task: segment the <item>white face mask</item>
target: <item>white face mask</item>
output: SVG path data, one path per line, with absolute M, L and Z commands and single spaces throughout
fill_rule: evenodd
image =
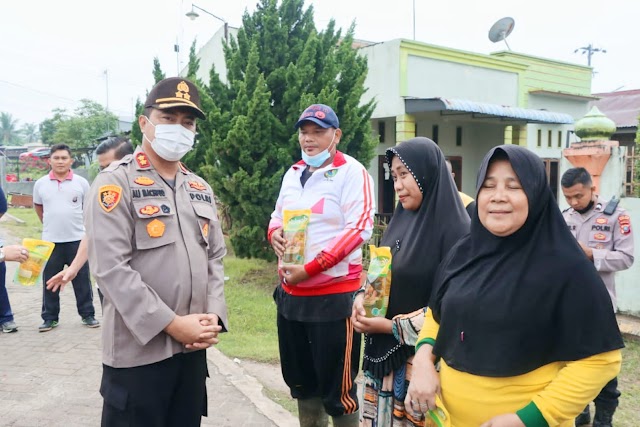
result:
M 153 141 L 149 140 L 145 133 L 144 136 L 158 156 L 167 161 L 178 161 L 191 150 L 194 144 L 195 133 L 179 124 L 161 124 L 155 125 L 147 118 L 148 123 L 152 125 L 155 129 L 155 137 Z

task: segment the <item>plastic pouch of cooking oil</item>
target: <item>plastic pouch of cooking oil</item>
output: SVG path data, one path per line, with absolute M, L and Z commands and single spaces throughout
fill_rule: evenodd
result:
M 50 242 L 36 239 L 24 238 L 22 244 L 29 251 L 29 258 L 18 266 L 14 278 L 14 282 L 24 286 L 33 286 L 40 281 L 45 266 L 56 244 Z
M 287 243 L 282 260 L 283 264 L 305 265 L 305 248 L 306 244 L 307 230 L 311 217 L 311 209 L 303 209 L 301 210 L 284 210 L 283 215 L 284 219 L 283 224 L 283 233 L 284 237 L 287 241 Z
M 391 272 L 392 256 L 390 247 L 377 247 L 373 245 L 369 245 L 370 249 L 370 262 L 367 274 L 364 298 L 363 304 L 367 317 L 385 317 L 389 300 L 391 282 Z

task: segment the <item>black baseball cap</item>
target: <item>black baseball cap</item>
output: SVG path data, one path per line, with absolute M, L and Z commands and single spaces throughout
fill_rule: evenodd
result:
M 171 77 L 162 80 L 155 85 L 149 94 L 145 103 L 145 108 L 165 109 L 177 107 L 186 107 L 192 109 L 198 118 L 205 119 L 206 117 L 204 113 L 201 109 L 200 98 L 197 87 L 190 81 L 180 77 Z

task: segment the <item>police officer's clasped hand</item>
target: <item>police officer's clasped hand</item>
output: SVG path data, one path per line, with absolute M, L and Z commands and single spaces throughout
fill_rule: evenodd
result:
M 275 253 L 280 258 L 284 257 L 284 252 L 287 241 L 284 237 L 282 226 L 273 232 L 271 236 L 271 243 Z
M 206 348 L 218 342 L 217 336 L 221 329 L 217 322 L 217 316 L 214 314 L 202 314 L 198 313 L 181 316 L 177 315 L 171 323 L 165 328 L 165 332 L 169 334 L 174 339 L 185 345 L 195 349 Z
M 215 327 L 215 332 L 206 332 L 200 335 L 201 338 L 199 342 L 184 345 L 187 349 L 198 350 L 205 349 L 219 342 L 218 335 L 221 331 L 223 327 L 218 324 L 219 319 L 217 315 L 213 314 L 211 319 L 204 319 L 200 321 L 202 326 L 209 326 L 211 325 Z

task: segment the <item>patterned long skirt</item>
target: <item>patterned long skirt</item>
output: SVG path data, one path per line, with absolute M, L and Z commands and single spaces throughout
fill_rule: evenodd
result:
M 364 371 L 364 395 L 361 427 L 423 427 L 425 423 L 424 414 L 414 414 L 410 409 L 406 412 L 404 402 L 411 377 L 412 356 L 406 364 L 381 379 L 370 376 L 369 372 Z

